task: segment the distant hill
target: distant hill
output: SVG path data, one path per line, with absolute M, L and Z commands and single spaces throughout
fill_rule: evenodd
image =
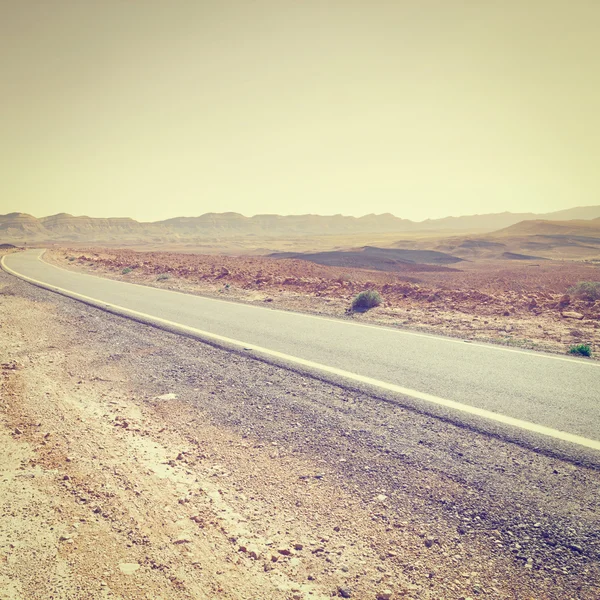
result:
M 353 268 L 360 268 L 384 271 L 409 271 L 413 272 L 426 271 L 445 271 L 456 270 L 445 266 L 451 264 L 462 262 L 461 258 L 437 251 L 387 248 L 367 247 L 350 250 L 313 253 L 276 253 L 269 255 L 274 258 L 285 259 L 300 259 L 323 265 Z
M 0 216 L 0 242 L 36 243 L 47 242 L 77 242 L 144 243 L 197 243 L 249 236 L 266 237 L 283 237 L 395 233 L 424 231 L 485 233 L 510 227 L 522 221 L 531 222 L 563 221 L 568 218 L 587 219 L 600 219 L 600 206 L 575 208 L 542 215 L 530 213 L 506 213 L 452 217 L 417 222 L 397 217 L 389 213 L 359 217 L 339 215 L 326 216 L 316 215 L 291 215 L 287 216 L 268 214 L 247 217 L 235 212 L 209 213 L 196 217 L 179 217 L 151 223 L 137 221 L 130 218 L 95 218 L 84 216 L 75 216 L 65 213 L 39 218 L 23 213 L 12 213 Z
M 595 218 L 590 220 L 573 220 L 563 221 L 537 220 L 523 221 L 506 228 L 493 232 L 490 237 L 542 236 L 590 237 L 596 239 L 600 242 L 600 219 Z
M 455 235 L 440 239 L 432 245 L 427 244 L 427 239 L 417 243 L 412 247 L 429 247 L 470 260 L 499 258 L 509 260 L 540 260 L 544 258 L 575 259 L 590 259 L 600 256 L 600 218 L 586 220 L 553 221 L 549 220 L 526 220 L 494 232 L 477 235 Z
M 572 220 L 576 219 L 585 220 L 600 218 L 600 206 L 592 206 L 590 207 L 578 207 L 544 214 L 526 213 L 513 213 L 509 212 L 455 217 L 448 217 L 440 219 L 428 220 L 418 223 L 420 230 L 453 230 L 492 231 L 508 227 L 523 221 L 538 220 Z

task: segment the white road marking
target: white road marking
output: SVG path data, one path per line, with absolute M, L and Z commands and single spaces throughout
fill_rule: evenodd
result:
M 97 306 L 109 308 L 118 313 L 169 327 L 199 338 L 207 338 L 244 349 L 250 348 L 255 352 L 309 368 L 368 385 L 476 416 L 521 429 L 596 450 L 600 450 L 600 441 L 595 440 L 515 418 L 433 395 L 375 379 L 273 350 L 191 327 L 109 303 L 39 281 L 16 272 L 6 265 L 3 256 L 0 263 L 6 271 L 20 278 L 45 288 L 57 291 L 65 295 Z
M 426 338 L 449 343 L 464 344 L 466 340 L 404 330 L 399 328 L 393 328 L 382 325 L 374 325 L 326 317 L 305 313 L 281 310 L 274 308 L 260 306 L 205 296 L 165 289 L 132 282 L 127 282 L 91 274 L 74 271 L 44 261 L 42 257 L 46 250 L 42 250 L 36 258 L 46 265 L 72 274 L 104 280 L 109 280 L 119 284 L 132 285 L 157 290 L 164 293 L 198 297 L 208 301 L 229 304 L 240 304 L 254 309 L 270 311 L 312 319 L 316 319 L 343 325 L 373 329 L 390 333 Z M 573 363 L 600 368 L 599 362 L 553 355 L 548 353 L 522 350 L 468 340 L 472 346 L 491 350 L 515 353 L 530 356 Z

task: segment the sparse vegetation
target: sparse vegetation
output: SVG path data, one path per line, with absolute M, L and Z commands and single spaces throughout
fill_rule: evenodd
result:
M 122 270 L 122 274 L 127 275 L 125 274 L 129 274 L 132 270 L 132 268 L 128 267 L 127 267 Z
M 592 353 L 590 345 L 585 344 L 577 344 L 579 345 L 574 345 L 569 348 L 568 353 L 569 354 L 582 356 L 591 357 Z
M 352 302 L 352 311 L 365 311 L 372 308 L 380 305 L 382 301 L 382 297 L 377 291 L 373 290 L 365 290 L 356 295 Z
M 594 301 L 600 299 L 600 282 L 588 281 L 582 281 L 573 286 L 568 289 L 568 293 L 576 297 L 585 300 Z
M 158 274 L 157 281 L 162 281 L 167 280 L 171 277 L 168 274 L 164 273 L 159 275 Z

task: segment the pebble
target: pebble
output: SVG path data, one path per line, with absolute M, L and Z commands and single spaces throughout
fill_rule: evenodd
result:
M 173 393 L 169 393 L 165 394 L 155 397 L 156 400 L 173 400 L 177 398 L 177 394 Z
M 141 567 L 138 563 L 120 563 L 118 566 L 122 573 L 123 573 L 127 575 L 131 575 Z
M 188 536 L 182 535 L 178 537 L 172 542 L 175 544 L 182 544 L 191 543 L 191 539 Z

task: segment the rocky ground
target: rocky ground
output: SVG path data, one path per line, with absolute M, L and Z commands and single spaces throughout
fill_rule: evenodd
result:
M 2 359 L 0 423 L 0 599 L 176 598 L 295 599 L 342 597 L 365 599 L 595 599 L 600 595 L 599 474 L 596 469 L 554 458 L 341 388 L 108 314 L 22 282 L 0 272 L 0 352 Z
M 143 284 L 249 302 L 266 302 L 275 307 L 367 321 L 513 346 L 565 353 L 573 344 L 588 344 L 600 354 L 600 300 L 590 301 L 567 294 L 567 289 L 579 281 L 600 281 L 600 266 L 578 262 L 541 261 L 538 265 L 517 261 L 485 261 L 460 263 L 460 271 L 391 273 L 323 266 L 299 260 L 277 260 L 264 257 L 241 257 L 99 249 L 75 250 L 63 249 L 45 253 L 45 259 L 63 267 Z M 379 289 L 384 299 L 382 306 L 363 314 L 348 315 L 347 310 L 355 294 L 367 288 Z

